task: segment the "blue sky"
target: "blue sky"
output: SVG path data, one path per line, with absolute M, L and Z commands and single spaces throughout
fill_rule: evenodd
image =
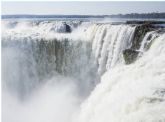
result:
M 115 1 L 94 2 L 82 2 L 78 1 L 70 2 L 56 2 L 58 1 L 52 2 L 45 2 L 41 1 L 43 2 L 3 2 L 1 3 L 2 9 L 2 14 L 55 14 L 60 14 L 67 15 L 71 14 L 78 15 L 101 15 L 116 14 L 123 13 L 121 14 L 132 13 L 138 13 L 157 12 L 165 12 L 165 2 L 161 1 L 162 2 L 153 2 L 155 1 L 147 2 L 142 1 L 128 2 L 119 1 L 113 2 Z

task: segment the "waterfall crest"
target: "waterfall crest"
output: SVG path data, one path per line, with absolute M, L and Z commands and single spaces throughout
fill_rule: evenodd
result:
M 15 21 L 3 20 L 2 25 L 2 86 L 3 122 L 13 122 L 44 122 L 50 120 L 50 122 L 58 121 L 61 122 L 102 122 L 106 121 L 119 122 L 160 122 L 165 120 L 164 110 L 165 100 L 165 88 L 164 83 L 165 79 L 165 34 L 164 28 L 152 28 L 148 25 L 126 24 L 98 23 L 75 21 Z M 41 113 L 44 116 L 39 117 Z

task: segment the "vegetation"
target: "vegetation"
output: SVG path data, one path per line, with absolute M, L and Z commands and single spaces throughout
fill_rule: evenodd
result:
M 125 14 L 111 15 L 109 16 L 112 18 L 165 18 L 165 13 L 164 12 L 162 13 L 155 12 L 151 13 L 139 13 L 141 14 L 137 13 Z

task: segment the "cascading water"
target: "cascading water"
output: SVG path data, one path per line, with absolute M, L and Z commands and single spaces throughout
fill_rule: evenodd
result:
M 164 122 L 165 120 L 165 89 L 165 60 L 165 33 L 158 38 L 154 42 L 151 48 L 143 57 L 133 64 L 128 66 L 117 67 L 105 73 L 102 78 L 101 82 L 95 89 L 87 100 L 83 104 L 81 110 L 79 120 L 81 122 L 101 122 L 105 121 L 120 122 Z
M 2 20 L 2 88 L 3 92 L 2 97 L 2 120 L 5 122 L 23 122 L 43 122 L 47 121 L 52 122 L 56 121 L 63 122 L 73 121 L 88 122 L 94 122 L 111 121 L 115 122 L 126 121 L 131 121 L 133 117 L 138 121 L 145 121 L 141 113 L 136 115 L 137 109 L 148 107 L 148 103 L 157 103 L 159 108 L 159 103 L 164 105 L 163 98 L 152 98 L 149 96 L 143 97 L 143 95 L 150 95 L 151 91 L 155 90 L 154 92 L 156 95 L 163 92 L 163 84 L 160 88 L 158 83 L 147 81 L 151 79 L 154 81 L 156 78 L 160 79 L 160 86 L 163 82 L 163 61 L 163 53 L 164 35 L 156 32 L 148 32 L 142 41 L 141 46 L 139 50 L 146 50 L 146 45 L 151 42 L 155 43 L 145 55 L 133 64 L 129 66 L 125 66 L 125 62 L 122 55 L 124 50 L 131 48 L 136 27 L 135 25 L 119 24 L 98 24 L 89 22 L 71 21 L 64 22 L 58 21 L 12 21 Z M 147 89 L 146 94 L 135 92 L 146 79 L 146 84 L 141 88 Z M 152 68 L 148 67 L 154 64 L 158 60 L 159 64 Z M 79 115 L 75 114 L 79 111 L 79 107 L 82 102 L 82 107 Z M 151 69 L 151 73 L 148 74 L 144 71 Z M 155 61 L 149 61 L 149 60 L 155 56 Z M 148 76 L 155 74 L 161 74 L 152 77 Z M 153 84 L 157 85 L 152 89 Z M 129 93 L 131 88 L 132 90 L 132 94 Z M 90 92 L 94 89 L 94 90 L 90 96 Z M 129 113 L 134 115 L 126 115 Z M 156 53 L 159 53 L 156 58 Z M 161 120 L 161 117 L 156 120 Z M 90 97 L 86 100 L 85 100 L 88 96 Z M 100 78 L 102 79 L 100 84 Z M 142 99 L 138 98 L 142 96 Z M 162 102 L 156 102 L 160 100 Z
M 114 67 L 117 63 L 122 62 L 122 56 L 121 58 L 122 53 L 121 52 L 125 49 L 129 48 L 131 44 L 132 37 L 135 29 L 135 27 L 131 27 L 128 25 L 102 25 L 104 26 L 100 26 L 96 33 L 96 35 L 93 41 L 92 47 L 94 55 L 96 59 L 98 66 L 98 71 L 101 76 L 104 72 L 112 67 Z

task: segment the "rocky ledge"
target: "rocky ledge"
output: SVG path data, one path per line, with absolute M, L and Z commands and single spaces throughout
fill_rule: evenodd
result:
M 163 31 L 165 27 L 155 26 L 153 25 L 156 24 L 164 24 L 165 22 L 163 21 L 127 21 L 127 24 L 133 24 L 133 26 L 135 25 L 137 26 L 135 30 L 133 39 L 132 44 L 130 48 L 123 51 L 123 56 L 126 64 L 130 64 L 136 61 L 137 57 L 138 57 L 139 51 L 136 50 L 139 50 L 143 39 L 147 32 L 153 31 L 157 31 L 158 33 L 162 33 L 162 29 Z M 151 44 L 147 44 L 150 46 L 153 43 L 151 42 L 150 42 Z

